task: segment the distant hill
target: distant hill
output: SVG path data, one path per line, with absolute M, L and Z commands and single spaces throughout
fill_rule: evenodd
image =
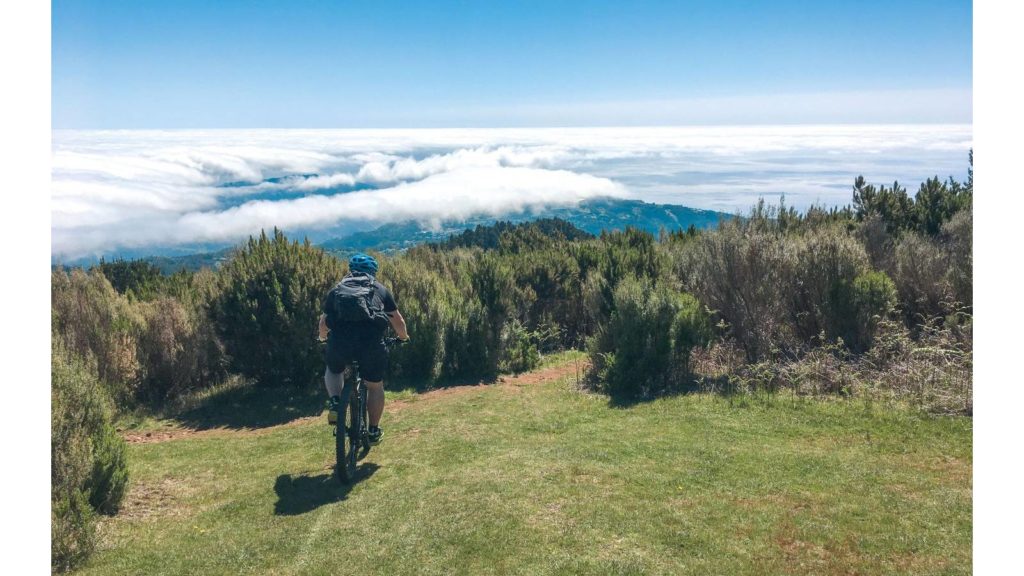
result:
M 432 226 L 413 221 L 385 224 L 373 229 L 313 242 L 330 252 L 343 256 L 351 252 L 373 250 L 386 253 L 397 252 L 422 243 L 447 243 L 450 237 L 501 222 L 505 225 L 555 219 L 566 222 L 574 228 L 597 236 L 603 230 L 623 229 L 629 225 L 656 234 L 662 229 L 670 230 L 685 229 L 692 225 L 697 228 L 705 228 L 716 225 L 720 219 L 733 217 L 728 213 L 690 208 L 678 205 L 649 203 L 638 200 L 600 198 L 586 201 L 573 206 L 543 208 L 499 216 L 484 216 L 469 219 L 444 221 Z M 186 247 L 169 247 L 124 251 L 109 255 L 108 259 L 142 259 L 158 267 L 166 275 L 182 269 L 195 270 L 204 267 L 215 268 L 229 256 L 235 246 L 215 245 L 197 245 Z M 98 264 L 99 256 L 62 263 L 67 265 L 88 266 Z M 290 232 L 294 237 L 301 238 L 301 233 Z
M 729 214 L 715 211 L 696 209 L 678 205 L 649 203 L 637 200 L 601 198 L 586 201 L 574 206 L 549 208 L 496 217 L 482 217 L 474 219 L 446 221 L 433 229 L 415 221 L 385 225 L 370 231 L 360 232 L 319 243 L 324 249 L 335 252 L 348 252 L 362 250 L 396 251 L 426 242 L 445 242 L 451 236 L 479 226 L 488 226 L 500 221 L 512 224 L 543 219 L 557 219 L 565 221 L 586 232 L 597 235 L 603 230 L 621 229 L 631 226 L 657 234 L 660 229 L 672 230 L 685 229 L 692 225 L 697 228 L 705 228 L 716 225 L 720 219 L 733 217 Z
M 179 256 L 150 256 L 143 259 L 159 268 L 163 274 L 170 275 L 183 269 L 193 271 L 203 268 L 216 268 L 232 254 L 236 247 L 232 247 L 212 252 L 208 252 Z
M 556 217 L 567 221 L 579 228 L 596 235 L 603 230 L 620 229 L 631 226 L 656 233 L 663 228 L 667 230 L 685 229 L 692 225 L 698 228 L 705 228 L 717 225 L 720 219 L 731 218 L 731 214 L 709 210 L 695 209 L 679 205 L 650 203 L 637 200 L 627 200 L 607 198 L 602 198 L 584 202 L 576 206 L 549 209 L 543 213 L 542 217 Z
M 523 222 L 515 224 L 505 221 L 499 221 L 491 225 L 478 225 L 474 228 L 468 229 L 460 233 L 449 236 L 446 241 L 430 244 L 439 249 L 449 249 L 461 247 L 478 247 L 490 250 L 499 248 L 503 234 L 527 230 L 537 233 L 544 237 L 556 239 L 573 240 L 594 238 L 593 234 L 582 230 L 565 220 L 558 218 L 544 218 L 527 222 Z
M 70 267 L 88 267 L 99 265 L 101 260 L 111 261 L 120 260 L 144 260 L 158 267 L 165 274 L 172 274 L 182 269 L 193 271 L 205 267 L 211 268 L 227 258 L 239 243 L 204 243 L 172 246 L 155 246 L 140 248 L 120 249 L 94 255 L 71 259 L 51 257 L 51 267 L 63 266 Z

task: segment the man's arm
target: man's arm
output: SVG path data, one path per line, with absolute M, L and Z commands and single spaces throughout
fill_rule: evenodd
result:
M 320 314 L 318 330 L 319 334 L 319 340 L 322 341 L 326 340 L 328 335 L 329 330 L 326 323 L 326 314 Z
M 390 323 L 399 339 L 404 340 L 408 340 L 409 338 L 407 331 L 407 327 L 404 318 L 396 308 L 394 311 L 388 313 Z

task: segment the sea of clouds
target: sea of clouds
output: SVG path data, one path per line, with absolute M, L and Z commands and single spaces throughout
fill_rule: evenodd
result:
M 858 174 L 877 184 L 898 180 L 912 191 L 919 182 L 930 176 L 965 178 L 972 141 L 971 125 L 841 126 L 520 129 L 61 131 L 53 132 L 51 208 L 51 255 L 59 261 L 129 250 L 232 243 L 274 226 L 293 232 L 332 235 L 398 221 L 415 220 L 435 225 L 444 220 L 483 215 L 499 216 L 545 206 L 572 205 L 590 198 L 612 196 L 731 212 L 744 211 L 761 196 L 773 202 L 784 194 L 787 204 L 803 209 L 812 204 L 841 205 L 849 204 L 852 181 Z

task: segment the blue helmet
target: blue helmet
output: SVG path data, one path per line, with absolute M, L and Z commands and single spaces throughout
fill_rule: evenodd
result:
M 361 272 L 375 277 L 379 267 L 377 262 L 372 256 L 362 253 L 358 253 L 350 258 L 349 263 L 349 271 L 352 273 Z

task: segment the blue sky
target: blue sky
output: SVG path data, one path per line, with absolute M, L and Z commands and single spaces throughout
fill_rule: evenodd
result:
M 970 1 L 868 2 L 593 2 L 548 0 L 544 2 L 364 2 L 106 1 L 54 0 L 52 8 L 52 119 L 54 128 L 309 128 L 840 123 L 971 123 L 972 21 Z

